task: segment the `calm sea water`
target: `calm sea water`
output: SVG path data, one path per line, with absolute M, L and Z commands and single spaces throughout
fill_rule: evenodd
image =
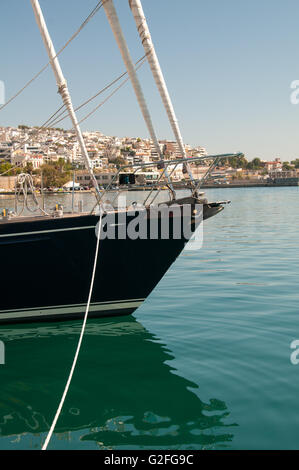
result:
M 299 189 L 294 187 L 283 188 L 216 189 L 207 191 L 209 198 L 216 200 L 231 199 L 232 203 L 220 214 L 204 223 L 204 246 L 198 251 L 184 251 L 151 295 L 133 316 L 89 321 L 73 381 L 49 448 L 54 449 L 299 449 L 299 365 L 292 365 L 290 343 L 299 337 Z M 59 323 L 6 326 L 0 327 L 0 338 L 6 345 L 6 364 L 0 366 L 0 449 L 40 449 L 53 418 L 65 384 L 79 336 L 81 321 Z

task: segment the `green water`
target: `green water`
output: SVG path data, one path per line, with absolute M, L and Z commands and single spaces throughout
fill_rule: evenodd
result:
M 299 259 L 298 240 L 299 218 L 299 189 L 283 188 L 216 189 L 207 191 L 210 200 L 232 199 L 232 203 L 220 214 L 205 223 L 203 248 L 196 251 L 184 251 L 152 294 L 133 316 L 89 321 L 73 381 L 49 448 L 54 449 L 203 449 L 299 449 L 299 365 L 292 365 L 290 343 L 299 337 Z M 0 366 L 0 449 L 40 449 L 53 418 L 64 387 L 78 340 L 81 322 L 5 326 L 0 327 L 0 339 L 5 342 L 6 364 Z

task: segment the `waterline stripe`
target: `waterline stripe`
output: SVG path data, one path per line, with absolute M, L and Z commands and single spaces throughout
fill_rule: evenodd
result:
M 1 311 L 5 313 L 25 311 L 35 311 L 51 309 L 68 308 L 73 308 L 80 307 L 86 304 L 82 303 L 78 303 L 76 304 L 55 305 L 49 306 L 31 307 L 19 309 L 15 309 L 3 310 Z M 128 302 L 141 302 L 145 300 L 145 298 L 139 298 L 135 299 L 124 299 L 112 301 L 95 302 L 91 302 L 93 306 L 111 304 L 116 304 Z
M 83 303 L 76 306 L 72 305 L 51 307 L 39 308 L 32 309 L 28 310 L 12 310 L 0 312 L 0 321 L 6 319 L 40 317 L 51 315 L 57 315 L 79 313 L 83 312 L 86 307 L 87 306 Z M 128 308 L 135 308 L 139 307 L 142 303 L 144 299 L 132 300 L 126 301 L 108 302 L 98 303 L 92 303 L 90 307 L 90 311 L 93 312 L 99 311 L 120 310 Z

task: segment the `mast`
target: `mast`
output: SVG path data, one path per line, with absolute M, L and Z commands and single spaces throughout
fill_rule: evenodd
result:
M 177 119 L 175 113 L 167 88 L 159 62 L 152 40 L 140 0 L 129 0 L 129 5 L 131 9 L 139 35 L 151 69 L 155 81 L 166 111 L 181 154 L 182 158 L 187 158 L 186 153 Z M 186 168 L 192 182 L 194 182 L 193 174 L 187 162 L 186 164 Z
M 38 0 L 30 0 L 35 16 L 36 21 L 38 26 L 47 52 L 49 57 L 50 63 L 54 73 L 59 92 L 66 107 L 75 130 L 80 147 L 83 156 L 92 181 L 94 187 L 95 187 L 97 199 L 100 197 L 100 192 L 97 181 L 94 175 L 83 137 L 72 103 L 66 80 L 63 75 L 55 50 L 54 46 L 49 33 L 47 27 L 40 5 Z
M 111 28 L 120 51 L 130 79 L 135 92 L 136 97 L 153 143 L 158 154 L 161 160 L 165 159 L 160 148 L 152 122 L 151 118 L 143 93 L 136 71 L 135 67 L 133 62 L 125 39 L 121 27 L 116 10 L 114 6 L 113 0 L 106 0 L 103 4 L 104 9 Z M 165 167 L 164 172 L 173 195 L 174 197 L 175 195 L 173 188 L 167 169 Z
M 159 156 L 161 156 L 161 151 L 154 129 L 150 115 L 136 71 L 121 28 L 117 13 L 112 0 L 106 0 L 103 4 L 104 9 L 111 28 L 120 51 L 130 79 L 132 83 L 140 108 L 156 150 Z

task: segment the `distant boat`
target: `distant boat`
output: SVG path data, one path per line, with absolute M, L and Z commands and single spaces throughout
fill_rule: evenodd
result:
M 63 186 L 64 190 L 65 189 L 80 188 L 80 184 L 72 181 L 68 181 L 70 182 L 65 183 Z

